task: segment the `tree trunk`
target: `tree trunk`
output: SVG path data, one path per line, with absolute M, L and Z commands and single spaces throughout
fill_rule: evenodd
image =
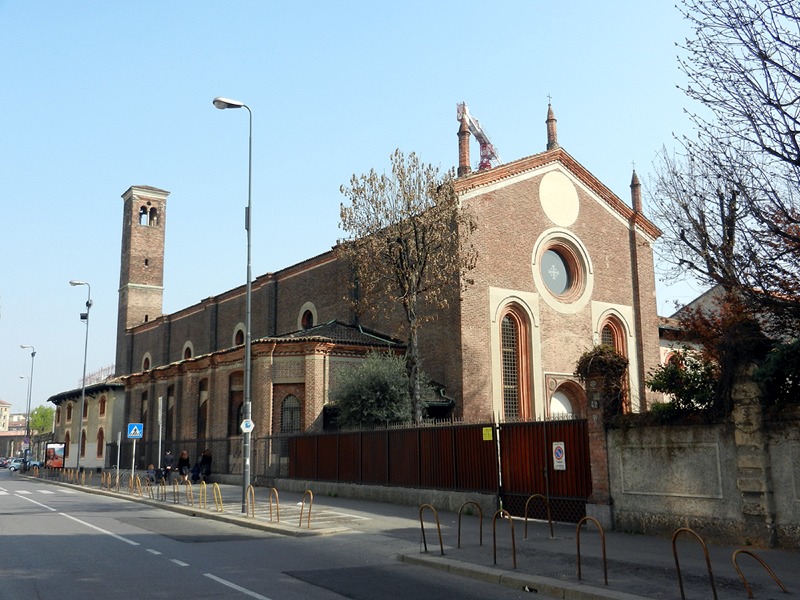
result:
M 419 356 L 416 318 L 409 322 L 410 328 L 408 342 L 405 355 L 405 362 L 409 383 L 409 392 L 412 402 L 412 413 L 415 424 L 419 424 L 422 418 L 422 410 L 420 398 L 419 369 Z

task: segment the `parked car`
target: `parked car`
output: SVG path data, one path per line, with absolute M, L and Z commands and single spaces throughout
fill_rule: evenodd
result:
M 23 462 L 23 458 L 14 458 L 9 461 L 7 466 L 10 471 L 15 471 L 19 470 L 22 466 Z
M 0 457 L 0 468 L 4 468 L 8 466 L 7 465 L 9 459 L 5 457 Z
M 43 467 L 43 465 L 42 461 L 36 460 L 29 460 L 28 463 L 28 468 L 39 467 L 39 468 Z

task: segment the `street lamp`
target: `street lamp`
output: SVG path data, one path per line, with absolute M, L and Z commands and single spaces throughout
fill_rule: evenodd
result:
M 80 472 L 80 462 L 81 454 L 83 418 L 85 407 L 86 372 L 88 348 L 89 314 L 92 305 L 91 294 L 91 287 L 88 282 L 77 280 L 69 280 L 70 286 L 87 286 L 88 290 L 85 313 L 80 313 L 80 319 L 85 322 L 86 328 L 85 337 L 83 371 L 81 397 L 81 404 L 79 416 L 78 439 L 76 467 L 77 472 Z
M 214 106 L 220 110 L 229 109 L 246 108 L 249 114 L 248 174 L 248 192 L 247 205 L 245 213 L 245 224 L 247 243 L 246 305 L 245 328 L 244 400 L 243 405 L 243 422 L 250 423 L 251 415 L 251 299 L 252 292 L 251 279 L 251 239 L 252 175 L 252 110 L 242 102 L 217 96 L 213 101 Z M 251 436 L 250 427 L 246 427 L 243 431 L 243 446 L 242 450 L 243 462 L 242 503 L 242 513 L 247 513 L 247 491 L 250 485 L 250 450 Z
M 34 359 L 36 354 L 34 346 L 30 345 L 20 345 L 21 349 L 31 349 L 31 365 L 30 376 L 28 376 L 27 404 L 26 417 L 26 441 L 23 458 L 24 470 L 27 471 L 28 457 L 30 445 L 31 444 L 30 437 L 31 433 L 30 428 L 30 414 L 31 398 L 34 367 Z

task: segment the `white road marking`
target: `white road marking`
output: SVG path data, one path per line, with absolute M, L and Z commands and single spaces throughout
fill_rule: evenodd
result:
M 147 553 L 148 552 L 155 555 L 159 555 L 163 554 L 161 552 L 154 549 L 147 549 Z
M 121 536 L 109 531 L 77 518 L 72 516 L 65 513 L 59 513 L 60 515 L 68 518 L 86 526 L 100 532 L 115 538 L 128 544 L 136 546 L 140 545 L 139 543 Z
M 39 502 L 30 498 L 17 494 L 17 496 L 28 501 L 41 507 L 51 511 L 54 512 L 57 510 L 53 508 Z
M 209 578 L 219 583 L 253 598 L 255 598 L 258 600 L 271 600 L 269 598 L 247 589 L 209 573 L 205 573 L 204 576 Z
M 170 559 L 170 561 L 179 566 L 185 567 L 190 565 L 177 559 Z

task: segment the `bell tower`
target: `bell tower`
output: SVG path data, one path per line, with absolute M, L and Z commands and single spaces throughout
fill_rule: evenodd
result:
M 121 253 L 116 360 L 116 375 L 131 373 L 129 329 L 161 316 L 163 308 L 163 289 L 166 207 L 167 191 L 148 186 L 132 186 L 121 196 L 124 202 Z

